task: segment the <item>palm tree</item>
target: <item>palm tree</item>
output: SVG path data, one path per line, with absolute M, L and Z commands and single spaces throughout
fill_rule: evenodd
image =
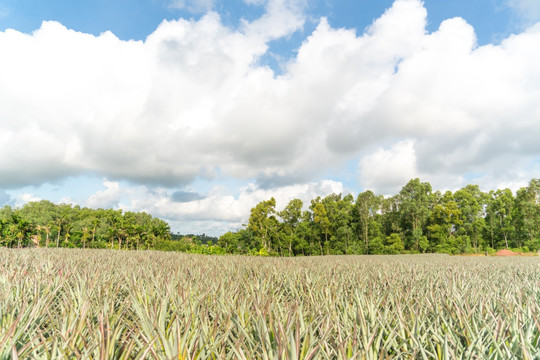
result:
M 81 239 L 83 243 L 83 249 L 85 248 L 86 240 L 90 237 L 88 228 L 86 227 L 83 228 L 83 233 Z
M 58 234 L 57 232 L 56 246 L 58 249 L 59 245 L 61 232 L 63 228 L 63 226 L 66 222 L 64 218 L 60 217 L 58 217 L 55 222 L 55 226 L 57 227 Z
M 31 230 L 31 224 L 19 217 L 17 220 L 16 227 L 16 235 L 18 242 L 18 248 L 20 248 L 22 244 L 20 243 L 27 237 L 27 233 Z
M 51 225 L 50 223 L 46 225 L 42 225 L 41 227 L 46 233 L 46 239 L 45 246 L 48 247 L 49 245 L 49 238 L 51 231 Z

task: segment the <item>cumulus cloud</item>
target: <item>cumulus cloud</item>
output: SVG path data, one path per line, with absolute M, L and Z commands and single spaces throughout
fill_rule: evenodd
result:
M 87 198 L 85 205 L 93 208 L 102 207 L 120 208 L 127 211 L 143 211 L 166 220 L 170 223 L 173 231 L 184 232 L 205 233 L 218 235 L 228 231 L 235 231 L 247 223 L 251 209 L 261 201 L 274 197 L 276 201 L 276 209 L 281 211 L 293 198 L 299 198 L 304 202 L 306 210 L 311 200 L 319 196 L 323 197 L 333 193 L 339 194 L 344 192 L 343 184 L 332 180 L 326 180 L 298 185 L 292 185 L 266 190 L 260 188 L 254 184 L 250 184 L 240 189 L 238 194 L 234 195 L 222 186 L 216 185 L 203 195 L 192 191 L 179 191 L 171 192 L 165 188 L 150 188 L 146 186 L 138 186 L 122 185 L 115 181 L 103 180 L 104 189 L 99 191 Z
M 224 188 L 219 186 L 214 187 L 206 196 L 189 201 L 179 202 L 175 199 L 175 192 L 171 196 L 166 189 L 155 191 L 143 187 L 138 190 L 144 192 L 146 196 L 133 196 L 130 206 L 135 209 L 141 209 L 168 219 L 223 221 L 235 223 L 245 222 L 249 216 L 250 209 L 260 202 L 275 197 L 278 208 L 283 208 L 291 199 L 298 198 L 308 204 L 310 200 L 318 196 L 325 196 L 331 193 L 343 193 L 343 186 L 340 182 L 329 180 L 319 182 L 285 186 L 269 190 L 261 189 L 254 184 L 250 184 L 240 189 L 239 195 L 235 196 Z
M 277 39 L 290 34 L 301 28 L 305 21 L 304 9 L 306 6 L 306 0 L 268 0 L 264 1 L 254 0 L 247 0 L 246 3 L 254 5 L 265 5 L 265 14 L 257 20 L 251 22 L 243 21 L 244 32 L 248 34 L 254 34 L 265 39 L 270 40 Z
M 33 202 L 42 200 L 41 198 L 33 194 L 27 193 L 23 193 L 21 194 L 16 196 L 14 200 L 14 206 L 17 207 L 21 207 L 25 204 L 29 202 Z
M 539 173 L 531 165 L 540 154 L 540 67 L 540 25 L 533 26 L 494 45 L 477 46 L 473 27 L 460 18 L 446 19 L 434 33 L 426 33 L 426 11 L 420 0 L 398 0 L 364 32 L 332 28 L 324 18 L 303 43 L 279 76 L 258 61 L 268 50 L 268 43 L 300 29 L 304 21 L 302 1 L 250 1 L 266 8 L 263 16 L 233 29 L 225 26 L 215 11 L 195 20 L 164 21 L 145 41 L 122 41 L 109 31 L 98 36 L 75 32 L 56 22 L 45 22 L 32 35 L 9 30 L 0 33 L 0 186 L 5 188 L 53 181 L 78 174 L 93 173 L 114 181 L 125 180 L 151 187 L 181 188 L 199 178 L 231 177 L 256 182 L 258 191 L 277 191 L 304 184 L 353 159 L 361 164 L 360 183 L 375 190 L 393 187 L 399 179 L 390 169 L 402 169 L 403 177 L 415 174 L 449 182 L 475 172 L 482 181 L 509 177 L 518 170 L 531 177 Z M 235 199 L 213 194 L 180 204 L 194 214 L 206 214 L 205 204 L 218 201 L 221 207 L 232 206 L 231 214 L 238 214 Z M 118 204 L 113 187 L 89 202 L 93 204 Z M 162 203 L 176 206 L 169 195 Z
M 409 180 L 419 176 L 416 164 L 416 155 L 414 147 L 414 142 L 410 140 L 405 140 L 395 144 L 390 148 L 386 149 L 381 147 L 372 153 L 363 157 L 360 163 L 360 169 L 363 188 L 368 189 L 376 189 L 384 194 L 394 194 Z
M 131 190 L 127 189 L 121 187 L 119 183 L 114 181 L 104 180 L 103 184 L 105 188 L 104 190 L 101 190 L 90 196 L 86 201 L 85 205 L 91 208 L 115 208 L 119 207 L 122 197 L 127 194 L 131 194 Z
M 393 80 L 393 84 L 381 97 L 372 114 L 386 127 L 392 127 L 394 134 L 402 137 L 419 139 L 415 152 L 418 171 L 424 174 L 465 174 L 471 172 L 489 173 L 500 178 L 515 173 L 517 164 L 522 165 L 538 157 L 540 148 L 537 141 L 532 139 L 540 132 L 539 124 L 533 120 L 540 112 L 540 88 L 531 82 L 538 81 L 540 75 L 534 64 L 540 61 L 540 48 L 533 43 L 540 40 L 540 27 L 533 27 L 526 32 L 506 39 L 498 46 L 475 47 L 473 29 L 461 19 L 452 19 L 443 23 L 437 32 L 426 37 L 423 50 L 404 60 Z M 534 172 L 528 172 L 531 177 L 538 174 Z

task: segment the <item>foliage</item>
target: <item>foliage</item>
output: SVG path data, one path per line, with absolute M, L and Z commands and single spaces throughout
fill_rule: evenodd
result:
M 146 249 L 153 248 L 158 244 L 170 239 L 170 227 L 166 222 L 143 212 L 124 212 L 120 210 L 102 209 L 97 210 L 64 204 L 57 205 L 45 200 L 37 202 L 31 202 L 18 209 L 12 209 L 6 205 L 0 212 L 0 245 L 11 247 L 41 246 L 46 247 L 66 247 L 128 249 Z
M 508 188 L 484 193 L 475 185 L 469 185 L 455 192 L 433 192 L 429 183 L 414 179 L 407 183 L 397 195 L 385 198 L 368 190 L 358 195 L 355 202 L 351 195 L 332 194 L 311 200 L 309 210 L 302 213 L 302 202 L 298 199 L 291 200 L 282 211 L 277 212 L 282 222 L 275 217 L 275 199 L 265 200 L 252 209 L 247 229 L 251 237 L 237 236 L 233 233 L 226 234 L 222 243 L 235 244 L 226 248 L 227 252 L 256 254 L 262 246 L 271 255 L 291 256 L 299 255 L 422 253 L 433 252 L 453 254 L 468 253 L 483 253 L 489 249 L 518 248 L 526 247 L 531 251 L 540 251 L 540 180 L 534 178 L 527 187 L 520 189 L 515 197 Z

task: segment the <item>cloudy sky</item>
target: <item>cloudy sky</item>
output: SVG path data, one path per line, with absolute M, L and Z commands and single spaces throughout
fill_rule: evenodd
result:
M 411 178 L 419 177 L 440 190 L 457 189 L 467 184 L 478 184 L 485 190 L 507 187 L 515 190 L 540 174 L 540 1 L 534 0 L 271 0 L 0 0 L 0 205 L 18 206 L 39 199 L 89 206 L 144 211 L 168 221 L 175 232 L 218 234 L 241 227 L 255 204 L 274 195 L 281 209 L 292 197 L 307 201 L 333 192 L 357 194 L 368 189 L 381 194 L 395 194 Z

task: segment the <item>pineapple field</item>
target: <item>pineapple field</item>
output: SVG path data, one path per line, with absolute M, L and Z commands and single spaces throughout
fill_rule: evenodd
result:
M 463 257 L 442 255 L 332 256 L 281 258 L 234 256 L 210 256 L 152 251 L 85 250 L 77 249 L 0 249 L 0 359 L 395 359 L 540 359 L 540 257 Z

